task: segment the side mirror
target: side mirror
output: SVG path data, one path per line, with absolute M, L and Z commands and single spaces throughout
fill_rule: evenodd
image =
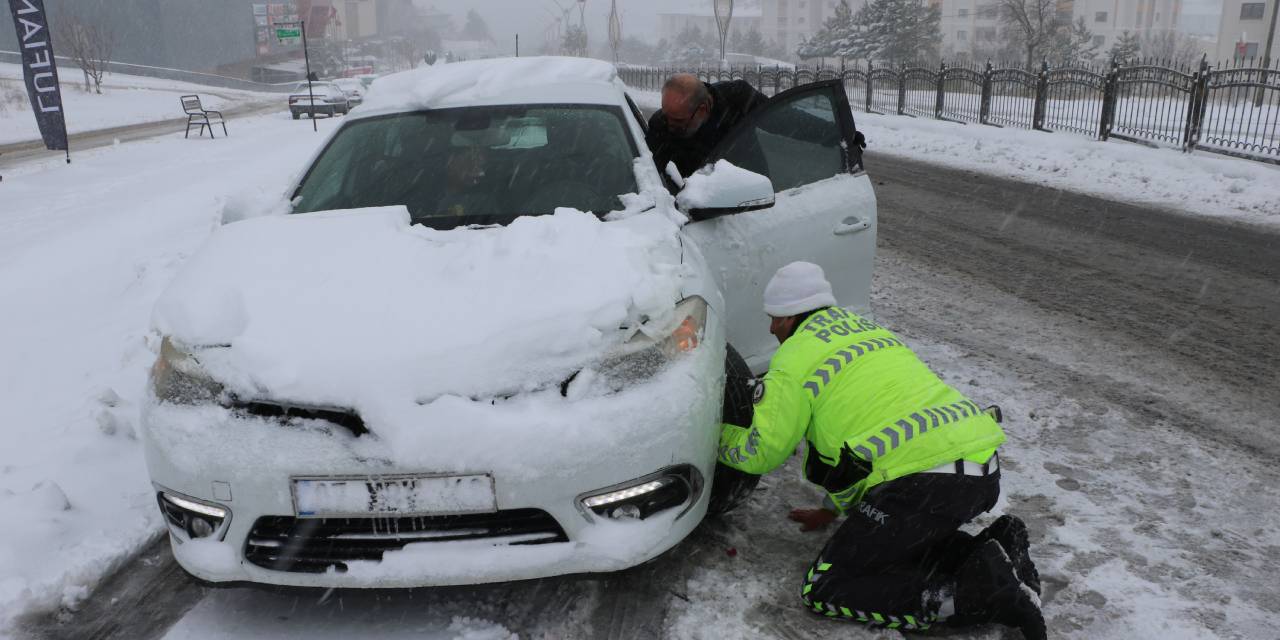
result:
M 704 220 L 728 214 L 767 208 L 774 206 L 774 188 L 768 177 L 740 168 L 723 159 L 699 170 L 687 178 L 683 188 L 676 197 L 677 206 L 694 221 Z

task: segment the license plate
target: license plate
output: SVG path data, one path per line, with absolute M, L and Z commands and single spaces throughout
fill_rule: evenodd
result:
M 291 479 L 295 513 L 300 517 L 418 516 L 497 512 L 493 476 L 486 474 L 453 476 L 409 475 L 358 477 L 299 477 Z

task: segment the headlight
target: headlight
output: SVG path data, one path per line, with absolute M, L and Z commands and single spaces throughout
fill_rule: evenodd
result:
M 223 524 L 229 519 L 230 513 L 226 508 L 216 504 L 192 499 L 165 491 L 158 491 L 157 497 L 161 511 L 171 531 L 181 542 L 184 536 L 188 539 L 208 538 L 218 533 L 219 539 L 225 534 Z
M 203 368 L 196 357 L 176 347 L 167 336 L 162 342 L 159 356 L 151 371 L 151 384 L 158 400 L 176 403 L 191 404 L 213 401 L 223 392 L 222 385 L 213 380 Z
M 624 345 L 620 351 L 600 365 L 600 372 L 614 388 L 651 378 L 672 360 L 697 349 L 704 338 L 707 306 L 702 298 L 694 296 L 686 299 L 676 305 L 673 322 L 656 331 L 645 331 L 644 327 Z

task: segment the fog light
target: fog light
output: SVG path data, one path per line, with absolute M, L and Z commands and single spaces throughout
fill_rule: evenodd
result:
M 192 517 L 190 521 L 189 530 L 193 538 L 202 538 L 210 536 L 214 533 L 214 527 L 209 521 L 201 517 Z
M 690 499 L 699 483 L 692 479 L 696 471 L 685 464 L 634 481 L 629 485 L 616 486 L 597 494 L 580 497 L 581 506 L 599 516 L 617 520 L 629 520 L 644 519 L 655 513 L 691 503 Z
M 640 508 L 633 504 L 624 504 L 609 511 L 609 516 L 614 519 L 640 519 L 641 515 Z

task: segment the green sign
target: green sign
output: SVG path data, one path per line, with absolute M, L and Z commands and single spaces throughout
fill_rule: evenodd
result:
M 301 28 L 276 28 L 276 37 L 281 40 L 301 38 Z

